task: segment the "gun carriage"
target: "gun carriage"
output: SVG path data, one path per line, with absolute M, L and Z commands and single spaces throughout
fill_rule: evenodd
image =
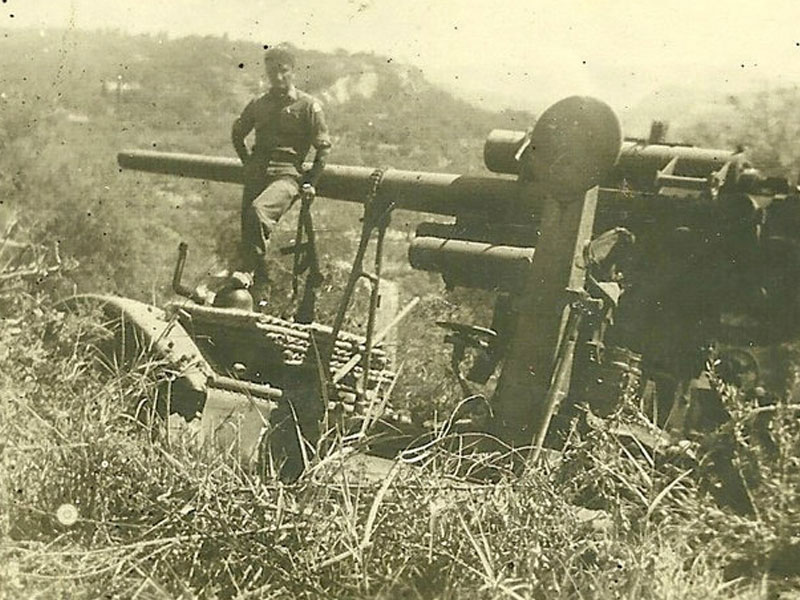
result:
M 308 314 L 291 322 L 249 311 L 204 305 L 199 298 L 172 304 L 161 318 L 174 316 L 199 372 L 188 411 L 201 410 L 213 395 L 242 394 L 270 400 L 272 409 L 291 398 L 300 421 L 318 421 L 325 400 L 351 411 L 373 404 L 369 396 L 389 387 L 394 376 L 374 325 L 383 237 L 391 210 L 401 209 L 449 217 L 450 223 L 421 223 L 407 253 L 413 268 L 440 273 L 446 285 L 488 289 L 497 293 L 492 323 L 472 324 L 443 323 L 457 366 L 469 348 L 477 355 L 472 367 L 458 378 L 483 384 L 498 373 L 492 404 L 496 416 L 489 429 L 505 442 L 517 446 L 549 444 L 559 415 L 578 403 L 588 403 L 594 413 L 609 414 L 625 394 L 643 396 L 661 426 L 676 429 L 703 426 L 699 420 L 688 423 L 689 406 L 713 393 L 702 372 L 712 342 L 731 382 L 752 386 L 769 380 L 770 372 L 755 375 L 759 349 L 795 337 L 800 323 L 797 280 L 797 192 L 786 179 L 763 176 L 740 152 L 664 143 L 656 126 L 648 140 L 622 139 L 617 117 L 605 104 L 589 97 L 570 97 L 548 108 L 529 131 L 491 131 L 484 146 L 485 163 L 492 177 L 329 165 L 317 185 L 319 198 L 364 203 L 363 235 L 337 318 L 331 327 L 308 322 Z M 244 169 L 236 159 L 145 151 L 124 151 L 117 156 L 121 168 L 240 184 Z M 355 280 L 365 275 L 363 262 L 367 245 L 377 237 L 370 320 L 365 338 L 340 331 Z M 177 277 L 176 290 L 191 297 Z

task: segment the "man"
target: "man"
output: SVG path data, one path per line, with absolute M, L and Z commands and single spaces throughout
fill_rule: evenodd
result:
M 250 102 L 232 126 L 232 143 L 244 166 L 244 186 L 241 216 L 241 259 L 245 270 L 254 273 L 254 295 L 258 301 L 267 294 L 268 280 L 266 253 L 271 233 L 278 220 L 287 212 L 303 187 L 304 193 L 314 193 L 314 187 L 324 168 L 331 146 L 330 138 L 321 105 L 315 98 L 297 89 L 294 84 L 295 59 L 291 53 L 281 48 L 271 48 L 265 53 L 264 62 L 270 88 L 266 94 Z M 312 145 L 316 149 L 313 165 L 309 170 L 304 170 L 303 163 Z M 252 152 L 248 151 L 244 138 L 255 129 L 255 142 Z

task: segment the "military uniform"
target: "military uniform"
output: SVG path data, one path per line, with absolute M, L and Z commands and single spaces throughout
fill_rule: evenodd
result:
M 301 182 L 315 183 L 314 178 L 320 174 L 314 168 L 309 172 L 303 171 L 303 163 L 312 145 L 320 155 L 320 151 L 327 151 L 331 143 L 321 104 L 310 95 L 292 87 L 286 92 L 271 91 L 249 103 L 234 124 L 232 133 L 233 143 L 239 156 L 245 161 L 241 221 L 243 269 L 255 272 L 257 277 L 266 277 L 265 257 L 269 238 L 274 227 L 283 214 L 288 211 L 298 196 Z M 245 137 L 255 129 L 255 144 L 249 156 L 244 143 Z

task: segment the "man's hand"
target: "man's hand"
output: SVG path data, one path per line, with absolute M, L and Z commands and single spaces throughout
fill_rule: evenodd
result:
M 300 191 L 301 197 L 304 200 L 313 200 L 316 195 L 316 191 L 314 186 L 310 183 L 307 182 L 302 184 Z
M 327 157 L 330 151 L 330 145 L 326 145 L 321 147 L 317 148 L 312 166 L 303 172 L 301 181 L 305 183 L 309 183 L 313 186 L 317 183 L 325 168 Z

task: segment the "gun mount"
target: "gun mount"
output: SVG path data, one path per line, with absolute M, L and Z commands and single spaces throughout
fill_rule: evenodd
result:
M 793 274 L 800 263 L 797 235 L 798 196 L 786 179 L 763 176 L 740 152 L 622 138 L 616 116 L 605 104 L 591 98 L 571 97 L 551 106 L 529 131 L 491 131 L 484 147 L 485 164 L 496 176 L 473 176 L 388 169 L 380 173 L 378 188 L 374 168 L 328 165 L 316 189 L 321 198 L 363 203 L 371 194 L 387 210 L 402 209 L 452 217 L 453 222 L 421 224 L 408 251 L 412 267 L 441 273 L 446 285 L 491 289 L 498 293 L 492 332 L 479 346 L 484 358 L 477 381 L 501 368 L 493 401 L 497 418 L 493 432 L 513 445 L 542 444 L 564 398 L 569 404 L 586 401 L 598 412 L 611 411 L 617 396 L 649 390 L 661 424 L 680 421 L 675 400 L 692 397 L 703 360 L 701 350 L 711 342 L 726 347 L 753 347 L 785 340 L 800 331 L 800 288 Z M 237 159 L 145 151 L 124 151 L 117 156 L 121 168 L 232 183 L 243 183 L 243 167 Z M 362 341 L 361 352 L 369 355 L 371 343 Z M 189 312 L 206 315 L 207 308 L 196 307 Z

